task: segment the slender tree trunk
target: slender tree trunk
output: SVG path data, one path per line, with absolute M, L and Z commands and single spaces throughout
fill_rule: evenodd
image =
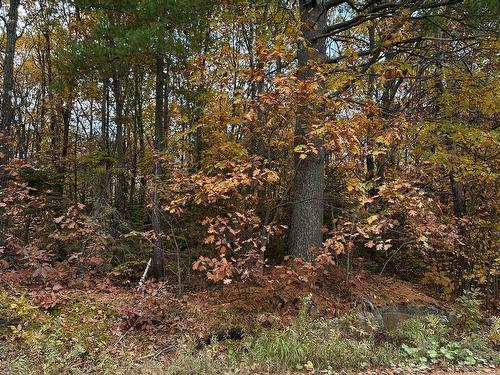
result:
M 450 190 L 452 195 L 453 211 L 455 218 L 458 232 L 461 238 L 457 243 L 456 260 L 457 264 L 455 268 L 460 270 L 458 277 L 459 291 L 470 288 L 472 282 L 463 279 L 463 274 L 471 271 L 472 264 L 470 256 L 470 250 L 466 245 L 466 230 L 462 218 L 466 212 L 465 187 L 463 183 L 456 178 L 456 167 L 452 165 L 449 171 L 448 175 L 450 183 Z M 435 110 L 438 121 L 441 110 L 441 105 L 440 101 L 445 89 L 445 79 L 443 71 L 443 64 L 445 60 L 444 49 L 442 37 L 442 30 L 438 30 L 436 45 L 437 56 L 436 83 L 436 99 Z M 456 145 L 452 138 L 451 134 L 449 135 L 445 134 L 444 142 L 451 155 L 456 151 Z
M 369 193 L 372 196 L 376 194 L 375 184 L 374 180 L 376 175 L 375 161 L 375 157 L 373 153 L 374 143 L 374 135 L 373 137 L 374 129 L 370 123 L 367 130 L 367 148 L 366 165 L 367 171 L 366 178 L 366 182 L 371 183 L 372 187 L 370 188 Z M 369 100 L 373 103 L 375 102 L 375 79 L 376 77 L 373 68 L 370 71 L 368 78 L 368 90 L 367 95 Z M 375 25 L 371 24 L 368 30 L 369 36 L 369 47 L 372 51 L 375 47 Z
M 132 153 L 132 174 L 130 180 L 130 187 L 129 204 L 134 206 L 136 188 L 138 169 L 138 127 L 139 119 L 138 106 L 140 91 L 137 77 L 137 73 L 134 72 L 134 83 L 133 106 L 133 114 Z
M 46 120 L 47 87 L 46 74 L 46 62 L 44 48 L 40 45 L 37 49 L 37 55 L 40 66 L 42 72 L 41 77 L 41 81 L 40 96 L 39 123 L 35 130 L 36 138 L 36 142 L 33 148 L 35 149 L 38 154 L 41 152 L 42 138 L 42 134 L 45 130 Z M 38 36 L 41 37 L 41 35 Z
M 75 135 L 74 139 L 73 162 L 73 176 L 74 204 L 77 204 L 78 200 L 78 158 L 77 160 L 78 154 L 78 146 L 79 138 L 80 122 L 79 118 L 77 115 L 76 124 Z M 85 204 L 84 199 L 83 198 L 81 202 Z
M 160 154 L 164 147 L 164 88 L 165 84 L 164 73 L 164 57 L 159 55 L 156 59 L 156 83 L 155 94 L 156 98 L 155 103 L 155 138 L 154 142 L 155 154 L 154 175 L 152 199 L 152 220 L 153 230 L 155 234 L 155 245 L 152 260 L 152 275 L 158 279 L 164 276 L 164 260 L 163 237 L 163 232 L 158 190 L 158 184 L 162 174 L 160 159 L 159 161 Z
M 314 144 L 317 149 L 317 154 L 308 154 L 305 159 L 300 159 L 296 154 L 295 163 L 295 175 L 293 183 L 293 206 L 290 233 L 289 234 L 290 251 L 292 255 L 308 260 L 314 259 L 314 255 L 310 251 L 311 247 L 316 248 L 321 247 L 323 239 L 322 231 L 324 199 L 325 153 L 322 138 L 307 139 Z M 298 60 L 299 66 L 298 79 L 305 81 L 314 79 L 315 75 L 314 71 L 308 67 L 309 63 L 324 56 L 326 52 L 325 38 L 316 38 L 316 30 L 326 25 L 326 13 L 320 3 L 300 0 L 300 8 L 302 24 L 302 33 L 304 40 L 299 42 L 298 53 Z M 315 116 L 305 106 L 299 109 L 295 129 L 295 145 L 305 144 L 308 131 L 308 116 Z
M 101 107 L 101 137 L 102 147 L 105 152 L 108 153 L 110 152 L 109 147 L 109 89 L 109 85 L 110 86 L 108 78 L 104 78 L 103 83 L 103 89 Z
M 94 133 L 93 129 L 94 119 L 94 105 L 93 107 L 94 102 L 93 99 L 90 99 L 90 105 L 89 112 L 90 110 L 89 119 L 89 136 L 92 140 Z
M 115 206 L 119 214 L 123 214 L 125 211 L 125 171 L 124 148 L 124 134 L 123 111 L 124 101 L 121 78 L 120 79 L 116 74 L 113 80 L 113 90 L 115 101 L 115 122 L 116 128 L 115 153 L 116 165 L 118 169 L 115 187 Z
M 466 206 L 465 199 L 465 187 L 462 182 L 456 179 L 456 172 L 454 167 L 452 167 L 449 173 L 450 187 L 453 199 L 453 209 L 455 217 L 459 220 L 465 213 Z M 442 37 L 442 31 L 439 29 L 436 42 L 437 58 L 437 69 L 436 73 L 437 77 L 436 83 L 437 99 L 435 110 L 438 116 L 441 109 L 439 101 L 444 92 L 445 86 L 443 73 L 444 51 Z M 456 147 L 450 136 L 445 141 L 450 152 L 456 151 Z M 458 224 L 459 230 L 463 235 L 463 229 L 462 224 Z
M 51 45 L 50 32 L 47 28 L 43 32 L 45 43 L 45 57 L 47 81 L 48 102 L 50 122 L 51 149 L 53 165 L 57 166 L 57 162 L 59 138 L 59 130 L 57 124 L 57 118 L 56 113 L 54 108 L 55 104 L 55 100 L 53 92 L 53 77 L 51 55 Z
M 14 61 L 17 36 L 16 32 L 18 19 L 18 11 L 21 0 L 11 0 L 6 23 L 6 35 L 7 41 L 6 46 L 5 57 L 3 67 L 3 85 L 0 130 L 0 188 L 4 187 L 7 178 L 4 176 L 3 165 L 9 161 L 9 157 L 10 151 L 8 145 L 8 139 L 14 120 L 13 96 L 14 84 Z
M 166 147 L 169 134 L 171 117 L 170 114 L 170 108 L 169 97 L 171 88 L 169 83 L 170 75 L 170 64 L 167 58 L 165 62 L 165 72 L 163 80 L 164 82 L 164 90 L 163 103 L 164 101 L 163 110 L 163 124 L 164 122 L 163 131 L 163 150 Z
M 69 145 L 69 131 L 71 119 L 72 103 L 72 99 L 68 99 L 66 103 L 61 106 L 61 114 L 63 125 L 63 135 L 62 144 L 61 159 L 58 164 L 58 171 L 61 187 L 61 197 L 64 192 L 65 181 L 66 177 L 66 168 L 67 164 Z
M 1 106 L 0 133 L 0 190 L 6 186 L 7 182 L 7 176 L 4 167 L 8 162 L 10 157 L 9 138 L 14 119 L 13 97 L 14 83 L 14 61 L 17 36 L 18 8 L 19 10 L 20 0 L 11 0 L 6 25 L 6 34 L 7 40 L 3 70 L 3 89 Z M 4 245 L 4 240 L 5 228 L 9 225 L 2 215 L 3 208 L 0 208 L 0 246 Z
M 138 74 L 135 79 L 136 101 L 136 114 L 139 148 L 139 159 L 143 160 L 145 156 L 145 142 L 144 135 L 143 112 L 143 100 L 141 92 L 140 87 L 142 80 Z M 140 180 L 139 203 L 140 206 L 144 206 L 145 202 L 146 192 L 146 185 L 147 185 L 145 176 L 141 176 Z
M 95 182 L 95 189 L 94 218 L 97 218 L 101 212 L 104 206 L 108 205 L 109 197 L 109 169 L 111 166 L 107 158 L 101 162 L 101 167 Z M 110 153 L 109 146 L 109 80 L 106 76 L 103 80 L 101 103 L 101 150 L 104 155 L 109 156 Z

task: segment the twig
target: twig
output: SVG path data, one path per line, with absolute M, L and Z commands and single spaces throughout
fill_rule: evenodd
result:
M 135 322 L 132 324 L 130 328 L 121 335 L 113 345 L 113 347 L 116 347 L 128 334 L 135 326 L 139 320 L 139 318 L 137 318 Z
M 155 352 L 139 358 L 139 360 L 143 360 L 151 358 L 154 359 L 166 352 L 169 352 L 175 349 L 175 345 L 173 344 L 171 345 L 166 347 Z
M 148 262 L 145 270 L 139 282 L 139 286 L 142 286 L 145 281 L 149 270 L 152 262 L 152 258 L 150 258 Z
M 10 283 L 4 280 L 0 280 L 0 283 L 3 283 L 9 287 L 14 294 L 19 296 L 22 294 L 14 288 Z
M 390 256 L 386 261 L 383 266 L 382 270 L 380 271 L 379 275 L 382 275 L 386 268 L 389 263 L 394 257 L 402 248 L 404 246 L 412 243 L 415 242 L 413 239 L 402 244 L 398 248 L 394 250 Z

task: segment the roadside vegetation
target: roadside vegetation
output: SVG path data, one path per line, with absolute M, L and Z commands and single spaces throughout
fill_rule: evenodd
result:
M 242 327 L 238 325 L 238 317 L 220 322 L 217 329 L 203 339 L 190 336 L 179 337 L 171 346 L 153 350 L 147 346 L 147 340 L 140 341 L 151 332 L 124 330 L 118 337 L 114 331 L 118 312 L 91 301 L 74 302 L 48 312 L 35 305 L 25 294 L 15 298 L 4 291 L 0 295 L 1 330 L 0 369 L 5 374 L 166 374 L 178 375 L 215 374 L 244 374 L 265 373 L 282 374 L 292 372 L 331 374 L 340 370 L 360 371 L 370 369 L 402 369 L 407 371 L 454 367 L 463 368 L 493 367 L 500 365 L 499 345 L 500 321 L 498 317 L 486 318 L 481 311 L 477 294 L 467 294 L 457 301 L 447 316 L 432 314 L 403 319 L 399 324 L 387 331 L 375 312 L 354 309 L 334 319 L 315 318 L 311 299 L 304 298 L 297 316 L 289 325 L 280 327 L 272 323 Z M 123 345 L 122 341 L 130 341 L 125 335 L 141 335 L 129 345 Z

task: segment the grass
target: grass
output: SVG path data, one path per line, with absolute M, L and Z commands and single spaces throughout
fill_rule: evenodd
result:
M 475 301 L 461 299 L 455 313 L 457 318 L 450 320 L 434 316 L 421 317 L 405 321 L 392 331 L 380 335 L 375 327 L 363 320 L 358 313 L 353 312 L 335 320 L 313 319 L 306 313 L 310 308 L 304 308 L 298 319 L 286 328 L 259 329 L 241 340 L 228 340 L 221 342 L 214 342 L 200 350 L 196 350 L 196 342 L 185 341 L 178 344 L 178 350 L 168 361 L 163 357 L 143 359 L 123 347 L 112 352 L 106 350 L 114 339 L 112 333 L 113 311 L 107 311 L 88 302 L 72 301 L 60 309 L 56 309 L 50 313 L 40 310 L 25 296 L 12 296 L 0 291 L 0 318 L 16 324 L 0 326 L 5 339 L 0 346 L 0 373 L 8 375 L 35 374 L 127 374 L 212 375 L 226 373 L 244 374 L 318 370 L 326 374 L 341 370 L 359 371 L 370 368 L 400 367 L 425 369 L 431 367 L 499 365 L 498 342 L 500 324 L 498 318 L 492 318 L 486 326 Z
M 98 353 L 111 341 L 111 326 L 113 321 L 110 312 L 99 309 L 88 301 L 83 302 L 73 301 L 62 308 L 56 308 L 50 313 L 39 308 L 33 302 L 26 294 L 15 296 L 0 290 L 0 316 L 4 322 L 0 327 L 0 335 L 4 336 L 5 340 L 0 347 L 0 373 L 13 374 L 56 374 L 75 373 L 69 367 L 95 367 L 106 358 Z
M 237 374 L 266 373 L 280 373 L 314 369 L 326 374 L 341 370 L 349 370 L 358 371 L 370 368 L 385 368 L 390 367 L 424 369 L 434 367 L 499 365 L 500 361 L 496 339 L 498 334 L 498 319 L 493 319 L 491 325 L 480 328 L 480 322 L 484 318 L 478 313 L 476 304 L 466 303 L 457 307 L 462 319 L 455 318 L 451 322 L 444 318 L 431 315 L 407 320 L 381 338 L 374 334 L 370 326 L 355 313 L 351 313 L 335 321 L 322 319 L 313 321 L 305 314 L 285 329 L 274 328 L 261 331 L 246 339 L 238 345 L 224 343 L 214 344 L 203 351 L 195 353 L 188 350 L 180 352 L 166 373 L 173 375 L 185 375 L 198 374 L 215 375 L 230 370 Z M 472 308 L 473 314 L 467 314 L 467 308 Z

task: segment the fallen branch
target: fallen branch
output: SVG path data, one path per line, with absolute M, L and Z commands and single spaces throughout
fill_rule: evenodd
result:
M 149 270 L 151 266 L 152 260 L 152 258 L 150 258 L 148 262 L 145 270 L 139 282 L 139 286 L 141 286 L 143 285 L 145 281 Z
M 154 359 L 164 353 L 173 351 L 174 350 L 176 346 L 173 344 L 171 345 L 166 347 L 155 352 L 139 358 L 139 360 L 143 360 L 151 358 Z

